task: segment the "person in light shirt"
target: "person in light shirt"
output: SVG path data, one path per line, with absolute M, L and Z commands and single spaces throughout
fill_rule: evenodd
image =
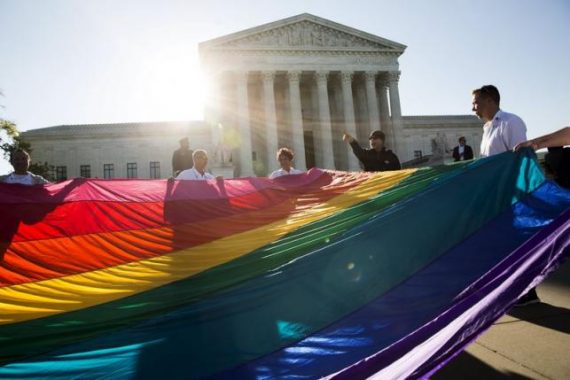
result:
M 28 171 L 31 161 L 29 153 L 22 149 L 17 149 L 12 153 L 10 161 L 14 169 L 14 171 L 8 175 L 0 176 L 0 182 L 12 184 L 35 185 L 47 184 L 50 182 L 38 175 L 32 173 Z
M 483 135 L 481 143 L 480 157 L 487 157 L 508 151 L 512 151 L 517 145 L 527 140 L 526 133 L 526 126 L 523 120 L 516 115 L 502 111 L 500 108 L 500 95 L 498 89 L 492 85 L 486 85 L 473 91 L 472 106 L 472 111 L 481 119 L 485 122 L 483 129 Z M 520 297 L 515 306 L 524 306 L 540 302 L 534 287 L 526 293 Z
M 480 153 L 480 157 L 487 157 L 512 150 L 518 144 L 527 140 L 526 133 L 526 126 L 523 120 L 515 114 L 505 112 L 500 109 L 500 95 L 498 89 L 492 85 L 486 85 L 472 91 L 472 111 L 484 122 Z
M 289 175 L 302 174 L 303 171 L 296 169 L 292 167 L 292 162 L 294 158 L 294 154 L 293 151 L 287 148 L 280 148 L 277 153 L 277 159 L 281 167 L 281 168 L 275 171 L 270 174 L 269 178 L 272 179 L 283 176 Z
M 206 151 L 202 149 L 198 149 L 193 152 L 192 156 L 193 160 L 193 167 L 189 169 L 184 170 L 177 175 L 176 179 L 187 180 L 203 180 L 222 179 L 222 177 L 214 177 L 211 173 L 206 172 L 206 168 L 208 161 L 208 157 Z

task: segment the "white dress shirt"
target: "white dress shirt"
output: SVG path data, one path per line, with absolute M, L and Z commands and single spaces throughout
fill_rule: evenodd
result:
M 203 175 L 197 170 L 193 167 L 191 169 L 187 169 L 180 172 L 176 178 L 176 179 L 187 180 L 208 180 L 215 179 L 215 177 L 211 174 L 205 171 Z
M 33 185 L 33 180 L 32 176 L 28 173 L 23 175 L 12 173 L 6 178 L 5 183 L 16 184 L 29 185 Z
M 43 184 L 47 184 L 50 182 L 38 175 L 28 172 L 25 174 L 17 174 L 13 172 L 8 175 L 0 176 L 0 182 L 12 184 L 33 185 Z
M 480 154 L 481 157 L 486 157 L 512 150 L 517 144 L 526 141 L 526 126 L 523 120 L 516 115 L 499 110 L 495 115 L 492 120 L 487 122 L 483 127 L 483 134 L 481 143 Z
M 270 174 L 269 178 L 272 179 L 283 176 L 290 175 L 302 174 L 304 172 L 302 171 L 291 167 L 289 171 L 288 172 L 282 168 L 279 169 L 275 171 Z

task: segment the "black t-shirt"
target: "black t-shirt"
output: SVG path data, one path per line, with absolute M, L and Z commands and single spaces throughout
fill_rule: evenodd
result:
M 400 170 L 401 166 L 398 158 L 391 150 L 387 150 L 384 148 L 379 152 L 373 149 L 363 149 L 355 140 L 350 144 L 354 153 L 364 166 L 364 170 L 372 172 L 379 171 L 385 171 Z

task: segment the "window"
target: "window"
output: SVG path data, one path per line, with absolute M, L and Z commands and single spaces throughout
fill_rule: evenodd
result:
M 56 169 L 56 181 L 62 181 L 67 179 L 67 170 L 66 166 L 57 166 Z
M 414 150 L 414 158 L 419 159 L 417 158 L 421 158 L 423 157 L 422 152 L 421 150 Z
M 80 165 L 80 176 L 84 178 L 90 178 L 91 176 L 91 172 L 90 165 Z
M 109 179 L 114 178 L 114 164 L 104 164 L 104 177 L 105 179 Z
M 160 162 L 156 161 L 151 161 L 150 164 L 150 178 L 156 179 L 160 178 Z
M 127 178 L 137 178 L 137 163 L 127 163 Z
M 53 165 L 49 165 L 48 172 L 48 177 L 51 178 L 55 178 L 55 166 Z

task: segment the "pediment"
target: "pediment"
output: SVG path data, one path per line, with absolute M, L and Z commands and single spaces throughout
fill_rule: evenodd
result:
M 243 49 L 284 50 L 296 49 L 305 50 L 342 50 L 346 49 L 392 51 L 402 54 L 406 46 L 342 25 L 308 14 L 304 14 L 287 19 L 278 21 L 212 40 L 201 44 L 201 49 L 224 49 L 239 50 Z
M 302 21 L 293 24 L 266 31 L 225 43 L 226 47 L 245 48 L 254 47 L 275 48 L 279 47 L 284 48 L 366 48 L 390 49 L 389 46 L 380 44 L 348 33 L 324 26 L 308 21 Z

